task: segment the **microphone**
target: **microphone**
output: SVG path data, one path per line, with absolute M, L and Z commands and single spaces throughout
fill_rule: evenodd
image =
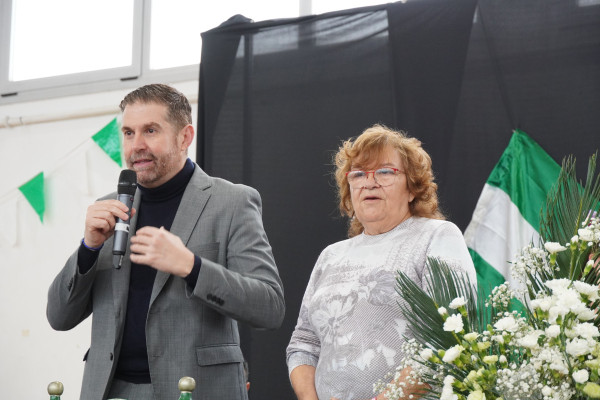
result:
M 130 221 L 129 217 L 125 222 L 120 218 L 118 218 L 115 226 L 113 246 L 113 267 L 120 270 L 123 257 L 125 253 L 129 234 Z M 135 171 L 126 169 L 121 171 L 118 184 L 117 199 L 123 203 L 128 207 L 129 211 L 127 213 L 130 218 L 131 217 L 131 212 L 134 196 L 137 186 L 137 180 Z

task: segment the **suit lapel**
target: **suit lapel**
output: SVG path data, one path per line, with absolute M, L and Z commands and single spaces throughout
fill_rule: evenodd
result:
M 183 195 L 172 225 L 170 232 L 180 237 L 184 244 L 187 245 L 194 230 L 210 196 L 208 189 L 212 184 L 208 175 L 197 166 L 195 166 L 195 170 L 189 182 Z M 171 275 L 157 270 L 157 272 L 150 301 L 150 307 L 158 295 Z

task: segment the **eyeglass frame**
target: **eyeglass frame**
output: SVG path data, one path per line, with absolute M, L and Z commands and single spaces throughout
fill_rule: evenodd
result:
M 371 174 L 373 175 L 373 181 L 378 185 L 382 187 L 386 187 L 390 186 L 394 183 L 393 182 L 385 186 L 378 182 L 376 178 L 375 177 L 375 173 L 380 170 L 385 169 L 390 169 L 394 171 L 394 176 L 398 176 L 401 173 L 405 173 L 405 171 L 403 171 L 397 168 L 393 167 L 382 167 L 375 170 L 370 171 L 358 170 L 351 170 L 346 172 L 345 175 L 349 185 L 352 188 L 354 188 L 350 183 L 350 180 L 348 179 L 348 175 L 354 172 L 364 172 L 365 174 L 365 180 L 368 180 L 368 175 Z M 360 188 L 361 187 L 357 187 L 355 188 Z

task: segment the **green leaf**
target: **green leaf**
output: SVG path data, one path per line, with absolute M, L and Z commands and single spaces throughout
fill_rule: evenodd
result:
M 564 159 L 562 170 L 556 183 L 548 194 L 546 205 L 541 212 L 540 235 L 544 242 L 557 242 L 563 245 L 570 242 L 571 238 L 576 235 L 582 224 L 591 213 L 600 209 L 600 176 L 596 172 L 597 153 L 589 158 L 585 183 L 577 179 L 575 171 L 576 160 L 571 156 Z M 579 279 L 583 268 L 589 257 L 591 249 L 584 251 L 574 250 L 570 248 L 557 254 L 557 264 L 559 269 L 555 273 L 557 278 Z M 587 277 L 586 282 L 599 285 L 598 274 L 591 274 Z

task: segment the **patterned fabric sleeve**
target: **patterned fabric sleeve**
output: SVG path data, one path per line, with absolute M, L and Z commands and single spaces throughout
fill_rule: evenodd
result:
M 327 249 L 325 249 L 319 257 L 310 277 L 302 302 L 297 323 L 286 351 L 287 358 L 288 373 L 291 374 L 292 370 L 298 366 L 303 365 L 310 365 L 316 367 L 318 362 L 321 346 L 320 340 L 315 331 L 309 319 L 308 308 L 308 303 L 313 296 L 316 284 L 317 284 L 327 257 Z

